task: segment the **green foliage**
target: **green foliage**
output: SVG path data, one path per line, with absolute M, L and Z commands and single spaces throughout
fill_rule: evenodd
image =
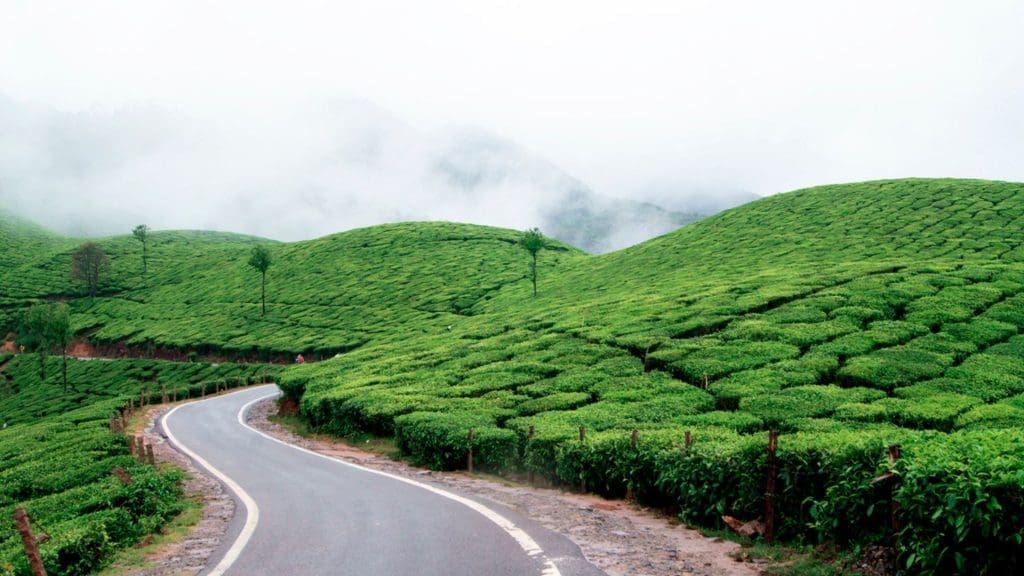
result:
M 218 383 L 222 388 L 257 383 L 280 372 L 281 368 L 275 365 L 182 363 L 139 359 L 133 360 L 99 361 L 72 360 L 68 362 L 68 394 L 61 394 L 62 380 L 58 378 L 57 359 L 48 360 L 48 379 L 41 380 L 34 360 L 25 355 L 17 355 L 7 364 L 2 373 L 11 377 L 16 391 L 0 401 L 0 427 L 3 423 L 12 424 L 31 423 L 54 417 L 100 401 L 145 397 L 149 403 L 159 402 L 164 391 L 181 399 L 212 393 Z
M 753 519 L 763 511 L 766 428 L 782 429 L 779 450 L 779 528 L 786 538 L 864 543 L 890 541 L 886 487 L 870 482 L 887 469 L 886 444 L 905 442 L 903 465 L 923 472 L 903 493 L 914 516 L 914 533 L 904 533 L 903 565 L 944 573 L 957 571 L 957 551 L 968 566 L 1015 566 L 1018 550 L 998 544 L 992 560 L 971 546 L 983 520 L 1011 526 L 1021 493 L 1005 479 L 1022 468 L 1016 451 L 988 446 L 985 453 L 1000 459 L 1002 480 L 980 488 L 971 501 L 996 499 L 1003 511 L 988 506 L 981 516 L 957 503 L 967 539 L 947 542 L 949 527 L 931 516 L 941 503 L 924 493 L 925 471 L 936 476 L 947 499 L 976 488 L 966 479 L 993 475 L 959 453 L 960 437 L 1011 439 L 1024 385 L 1024 251 L 1017 240 L 1024 217 L 1024 188 L 1021 184 L 960 180 L 898 180 L 816 188 L 762 199 L 621 252 L 592 258 L 551 240 L 539 265 L 545 275 L 545 299 L 533 299 L 523 289 L 521 232 L 438 223 L 379 226 L 306 242 L 273 246 L 276 286 L 269 297 L 276 314 L 261 318 L 248 288 L 245 260 L 256 238 L 152 233 L 153 270 L 143 285 L 123 263 L 137 254 L 132 238 L 104 239 L 113 264 L 101 298 L 71 300 L 75 330 L 96 341 L 248 356 L 303 352 L 308 358 L 341 356 L 286 371 L 280 384 L 312 426 L 324 431 L 393 433 L 408 456 L 438 468 L 462 467 L 471 426 L 481 441 L 478 465 L 495 469 L 520 468 L 617 496 L 629 489 L 647 502 L 677 505 L 687 521 L 716 526 L 722 513 Z M 74 243 L 21 225 L 3 224 L 0 240 L 16 248 L 0 253 L 0 325 L 30 302 L 73 292 L 63 275 Z M 697 439 L 689 451 L 680 445 L 687 430 Z M 24 366 L 12 361 L 16 389 Z
M 414 412 L 395 419 L 395 439 L 400 450 L 416 462 L 442 471 L 465 467 L 470 446 L 474 449 L 474 464 L 480 468 L 500 471 L 508 468 L 517 461 L 518 440 L 514 432 L 495 427 L 493 416 L 485 413 L 448 413 Z M 471 443 L 468 434 L 472 428 L 474 435 Z
M 541 250 L 547 247 L 547 242 L 537 227 L 526 231 L 521 238 L 519 242 L 520 246 L 529 253 L 531 257 L 530 274 L 533 287 L 533 294 L 535 298 L 537 294 L 537 265 L 538 255 Z
M 86 242 L 71 254 L 71 278 L 84 284 L 90 297 L 96 296 L 102 278 L 110 269 L 109 259 L 104 251 L 95 242 Z
M 266 274 L 272 261 L 270 252 L 265 246 L 257 245 L 252 248 L 247 264 L 252 268 L 261 273 L 261 315 L 266 315 Z
M 180 509 L 180 473 L 160 473 L 149 467 L 139 465 L 128 455 L 123 437 L 114 436 L 107 428 L 107 419 L 120 400 L 97 402 L 76 410 L 43 418 L 38 423 L 16 424 L 0 431 L 0 513 L 9 518 L 16 506 L 24 506 L 31 517 L 51 535 L 52 539 L 40 547 L 48 573 L 57 575 L 88 574 L 103 566 L 115 549 L 132 544 L 176 515 Z M 0 562 L 9 562 L 15 569 L 15 574 L 30 574 L 19 539 L 12 523 L 1 523 L 0 528 Z M 114 466 L 121 466 L 133 476 L 134 482 L 129 486 L 123 485 L 110 474 Z
M 1023 542 L 1020 526 L 1024 524 L 1024 482 L 1019 463 L 1024 456 L 1024 434 L 1018 429 L 963 432 L 941 437 L 927 437 L 904 446 L 906 457 L 899 462 L 900 482 L 896 497 L 905 527 L 900 534 L 901 565 L 910 573 L 933 574 L 971 573 L 980 574 L 1011 574 L 1019 572 Z
M 142 251 L 143 273 L 144 275 L 148 270 L 148 261 L 147 242 L 150 229 L 147 225 L 141 224 L 132 229 L 132 236 L 142 244 Z

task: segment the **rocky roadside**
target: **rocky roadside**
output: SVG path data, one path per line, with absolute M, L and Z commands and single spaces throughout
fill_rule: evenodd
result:
M 202 518 L 189 532 L 185 539 L 161 547 L 149 556 L 145 567 L 126 570 L 124 574 L 132 576 L 195 576 L 205 568 L 210 557 L 218 547 L 227 530 L 235 511 L 235 502 L 221 483 L 196 466 L 189 458 L 172 448 L 156 426 L 156 422 L 174 406 L 156 406 L 147 412 L 144 433 L 147 442 L 153 446 L 155 459 L 162 464 L 171 464 L 185 470 L 190 477 L 183 486 L 185 498 L 200 499 L 203 503 Z

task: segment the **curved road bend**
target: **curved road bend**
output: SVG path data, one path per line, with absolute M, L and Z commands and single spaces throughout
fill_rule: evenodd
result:
M 528 576 L 598 576 L 605 574 L 587 562 L 572 541 L 504 508 L 416 481 L 405 480 L 313 454 L 275 440 L 241 423 L 240 415 L 253 401 L 279 393 L 273 384 L 183 405 L 167 414 L 160 423 L 171 442 L 205 468 L 214 468 L 235 495 L 237 511 L 225 538 L 203 573 L 210 576 L 307 575 Z

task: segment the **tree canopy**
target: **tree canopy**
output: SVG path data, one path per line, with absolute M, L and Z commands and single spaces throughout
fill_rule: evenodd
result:
M 261 285 L 261 315 L 265 315 L 266 311 L 265 289 L 266 283 L 266 273 L 272 261 L 269 250 L 265 246 L 258 245 L 253 247 L 248 262 L 249 266 L 261 273 L 262 280 Z
M 60 346 L 64 360 L 64 388 L 67 389 L 66 351 L 72 336 L 69 307 L 63 303 L 37 304 L 25 310 L 19 328 L 19 342 L 32 352 L 38 354 L 40 363 L 40 378 L 45 380 L 45 371 L 46 357 L 52 348 Z
M 143 269 L 143 274 L 147 274 L 147 245 L 148 235 L 150 228 L 144 224 L 140 224 L 133 229 L 132 233 L 135 239 L 141 242 L 143 251 L 142 253 Z
M 548 245 L 545 238 L 537 227 L 525 231 L 520 241 L 520 246 L 524 248 L 532 257 L 531 262 L 530 271 L 533 288 L 533 294 L 535 298 L 537 294 L 537 265 L 538 253 Z
M 95 242 L 85 242 L 72 254 L 71 269 L 71 277 L 75 280 L 84 284 L 90 297 L 96 296 L 101 278 L 110 268 L 109 259 L 100 247 Z

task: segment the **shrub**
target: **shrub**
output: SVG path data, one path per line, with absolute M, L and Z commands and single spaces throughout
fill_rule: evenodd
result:
M 398 448 L 415 462 L 439 470 L 461 469 L 465 466 L 470 444 L 468 437 L 469 430 L 474 429 L 474 464 L 483 469 L 503 470 L 516 463 L 518 455 L 518 440 L 515 433 L 510 430 L 497 428 L 493 416 L 479 413 L 414 412 L 395 418 L 395 437 Z
M 929 436 L 904 446 L 904 456 L 899 463 L 901 479 L 895 498 L 900 506 L 904 526 L 899 539 L 902 565 L 911 573 L 938 574 L 968 573 L 985 574 L 1011 574 L 1019 572 L 1023 540 L 1019 527 L 1024 524 L 1024 477 L 1020 473 L 1019 464 L 1024 456 L 1024 434 L 1017 430 L 966 431 L 945 436 Z

